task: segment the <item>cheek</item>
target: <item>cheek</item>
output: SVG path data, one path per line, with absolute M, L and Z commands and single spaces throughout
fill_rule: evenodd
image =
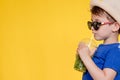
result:
M 98 31 L 100 34 L 106 35 L 110 35 L 112 31 L 111 27 L 107 25 L 103 26 L 102 25 Z
M 96 34 L 94 34 L 95 39 L 98 40 L 103 40 L 107 38 L 111 35 L 111 31 L 108 29 L 102 28 L 98 30 Z
M 98 40 L 103 40 L 109 37 L 111 33 L 111 30 L 104 27 L 101 27 L 94 35 L 95 39 Z

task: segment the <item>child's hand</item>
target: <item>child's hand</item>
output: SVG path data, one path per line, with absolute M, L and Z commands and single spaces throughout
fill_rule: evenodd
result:
M 91 56 L 91 51 L 90 51 L 88 46 L 84 43 L 81 42 L 78 46 L 77 51 L 77 52 L 79 55 L 81 59 L 89 56 L 90 58 Z

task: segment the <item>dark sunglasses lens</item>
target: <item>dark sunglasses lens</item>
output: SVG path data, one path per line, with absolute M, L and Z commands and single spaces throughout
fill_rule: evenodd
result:
M 92 24 L 92 22 L 88 21 L 87 23 L 89 30 L 91 30 Z
M 92 25 L 95 30 L 98 30 L 99 28 L 101 23 L 97 22 L 93 22 L 93 24 Z

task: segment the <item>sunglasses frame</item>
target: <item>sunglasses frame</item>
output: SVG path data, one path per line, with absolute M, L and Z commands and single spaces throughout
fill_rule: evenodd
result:
M 102 22 L 92 21 L 94 22 L 88 21 L 87 24 L 90 31 L 93 26 L 94 30 L 98 30 L 99 29 L 101 25 L 113 24 L 115 22 Z

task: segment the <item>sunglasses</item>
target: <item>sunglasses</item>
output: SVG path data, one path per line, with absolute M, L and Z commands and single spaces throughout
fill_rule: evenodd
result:
M 92 22 L 88 21 L 87 23 L 89 30 L 90 28 L 90 31 L 93 26 L 94 30 L 98 30 L 100 27 L 100 26 L 109 24 L 113 24 L 115 22 L 98 22 L 96 21 Z

